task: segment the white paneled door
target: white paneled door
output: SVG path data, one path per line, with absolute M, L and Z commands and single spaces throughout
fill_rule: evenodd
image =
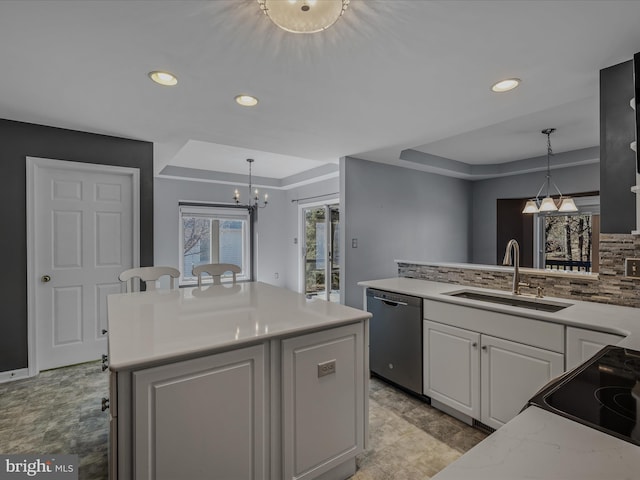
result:
M 106 298 L 109 294 L 121 292 L 121 285 L 117 278 L 120 272 L 137 264 L 137 253 L 138 169 L 132 169 L 35 158 L 27 158 L 29 190 L 29 255 L 30 311 L 29 315 L 31 347 L 35 347 L 35 355 L 30 351 L 30 365 L 35 358 L 36 371 L 98 359 L 107 349 L 105 332 L 107 328 Z

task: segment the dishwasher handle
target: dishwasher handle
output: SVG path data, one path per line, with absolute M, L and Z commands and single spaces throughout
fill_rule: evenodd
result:
M 391 300 L 376 296 L 373 296 L 374 299 L 381 301 L 386 304 L 390 306 L 398 306 L 403 305 L 401 306 L 405 306 L 409 305 L 405 302 Z

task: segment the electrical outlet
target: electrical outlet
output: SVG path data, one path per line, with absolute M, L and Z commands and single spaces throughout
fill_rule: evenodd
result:
M 276 272 L 274 274 L 274 279 L 277 279 L 275 280 L 279 279 L 279 274 L 280 273 Z
M 358 239 L 356 238 L 352 238 L 352 248 L 358 248 Z
M 318 378 L 335 373 L 336 371 L 336 360 L 334 359 L 332 360 L 323 362 L 318 364 Z
M 640 278 L 640 258 L 625 258 L 625 276 L 632 277 Z

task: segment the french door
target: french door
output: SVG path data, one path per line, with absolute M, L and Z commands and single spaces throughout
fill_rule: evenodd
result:
M 340 215 L 338 203 L 326 203 L 328 204 L 305 206 L 301 207 L 301 274 L 302 284 L 301 291 L 308 295 L 339 303 L 340 297 L 339 239 Z

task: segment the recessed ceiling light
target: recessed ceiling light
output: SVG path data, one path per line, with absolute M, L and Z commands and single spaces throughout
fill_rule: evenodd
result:
M 509 91 L 517 87 L 521 82 L 521 80 L 517 78 L 511 78 L 502 80 L 494 84 L 491 88 L 492 92 L 497 92 L 499 93 Z
M 235 100 L 239 105 L 244 106 L 254 106 L 258 104 L 258 99 L 255 97 L 249 95 L 243 94 L 235 96 Z
M 166 71 L 153 71 L 148 74 L 151 79 L 156 83 L 166 86 L 175 86 L 178 82 L 177 77 L 171 73 Z

